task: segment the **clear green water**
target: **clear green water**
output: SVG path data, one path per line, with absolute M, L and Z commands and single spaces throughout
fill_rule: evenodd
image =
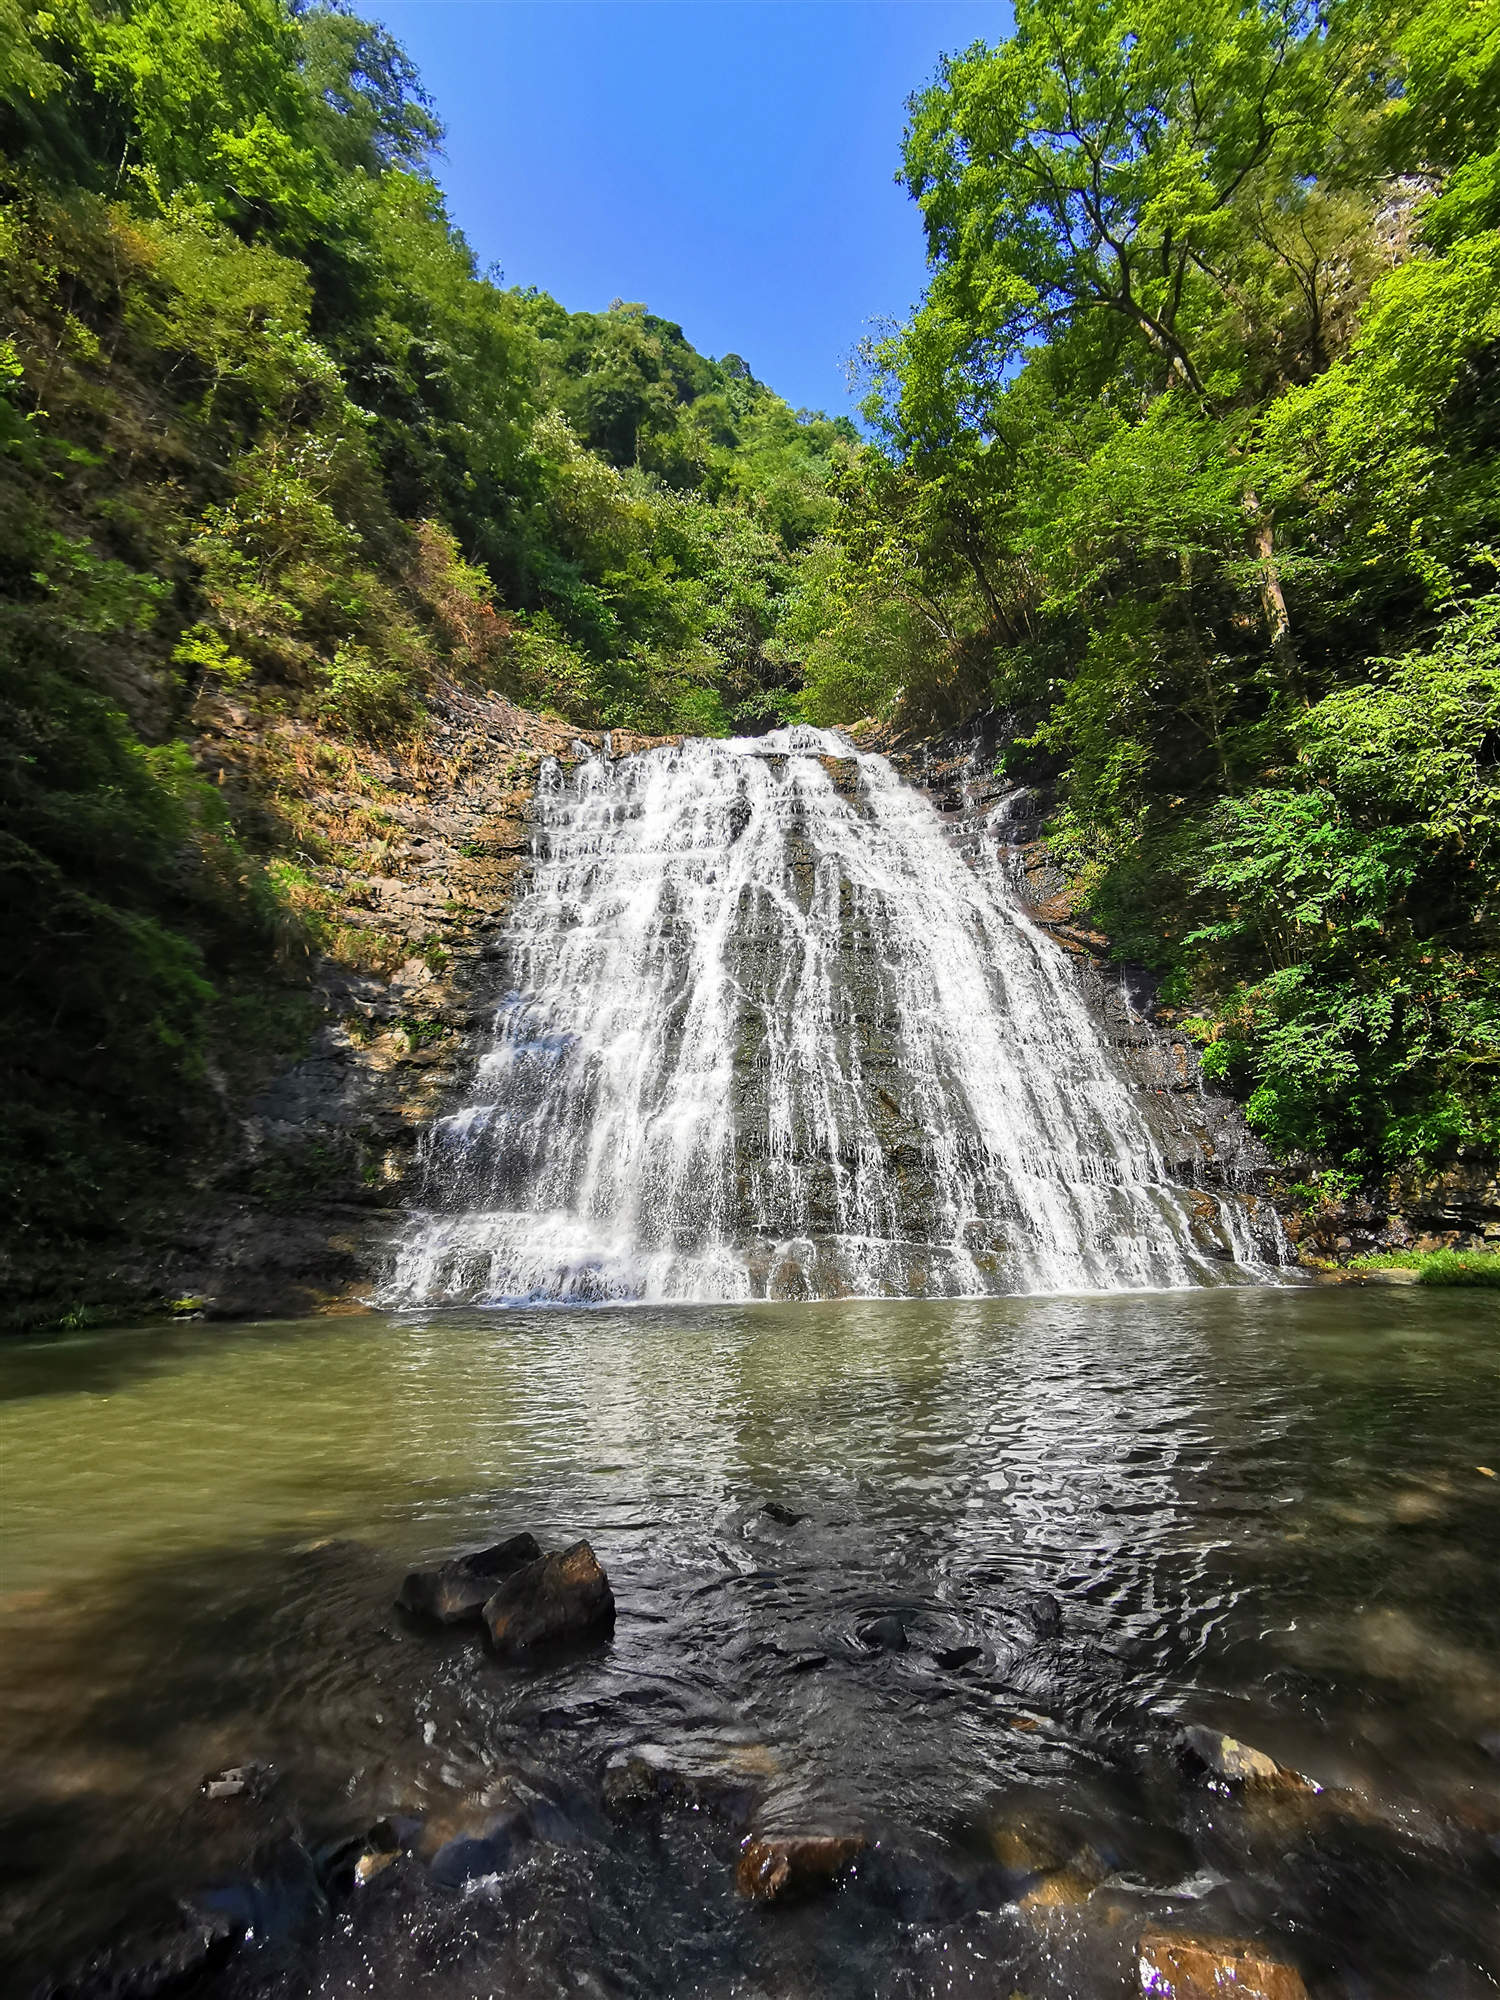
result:
M 1500 1468 L 1500 1303 L 1485 1296 L 1368 1288 L 739 1308 L 378 1316 L 229 1329 L 194 1325 L 18 1344 L 0 1352 L 0 1821 L 10 1862 L 0 1881 L 0 1936 L 22 1991 L 181 1888 L 243 1870 L 270 1826 L 314 1846 L 393 1810 L 425 1817 L 430 1845 L 517 1795 L 559 1800 L 576 1837 L 540 1841 L 483 1892 L 440 1895 L 413 1861 L 394 1886 L 212 1976 L 211 1991 L 862 1994 L 1120 1995 L 1146 1921 L 1260 1937 L 1301 1964 L 1315 1995 L 1469 1994 L 1500 1975 L 1500 1483 L 1478 1468 Z M 730 1882 L 738 1833 L 698 1814 L 648 1828 L 610 1823 L 597 1805 L 602 1764 L 621 1744 L 733 1738 L 763 1746 L 773 1820 L 860 1826 L 875 1855 L 833 1902 L 769 1919 L 738 1904 Z M 612 1644 L 532 1673 L 499 1669 L 468 1636 L 419 1633 L 391 1608 L 404 1568 L 527 1527 L 551 1546 L 586 1534 L 611 1573 L 620 1613 Z M 1049 1813 L 1087 1842 L 1106 1878 L 1077 1908 L 1026 1911 L 994 1865 L 994 1830 L 1020 1811 Z M 1214 1792 L 1182 1766 L 1185 1721 L 1225 1727 L 1322 1782 L 1324 1803 L 1288 1818 Z M 202 1800 L 205 1773 L 250 1758 L 275 1767 L 270 1803 L 251 1811 Z M 871 1653 L 856 1627 L 892 1610 L 908 1624 L 905 1653 Z M 771 1499 L 807 1515 L 788 1527 L 761 1511 Z M 979 1649 L 959 1670 L 934 1657 L 960 1644 Z

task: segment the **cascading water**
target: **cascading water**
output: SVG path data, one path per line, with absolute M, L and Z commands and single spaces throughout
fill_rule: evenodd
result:
M 1031 923 L 1000 864 L 971 868 L 953 848 L 936 809 L 886 763 L 827 732 L 798 729 L 544 767 L 538 794 L 536 867 L 505 935 L 510 982 L 468 1106 L 435 1125 L 426 1143 L 430 1210 L 414 1218 L 398 1251 L 385 1302 L 950 1295 L 1169 1287 L 1269 1277 L 1238 1198 L 1173 1184 L 1148 1114 L 1088 1011 L 1063 951 Z

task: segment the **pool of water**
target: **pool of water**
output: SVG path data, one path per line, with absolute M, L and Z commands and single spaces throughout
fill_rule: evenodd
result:
M 384 1814 L 407 1816 L 414 1853 L 357 1894 L 262 1900 L 252 1944 L 188 1984 L 214 1993 L 710 1995 L 765 2000 L 952 1994 L 1080 2000 L 1132 1992 L 1137 1939 L 1149 1923 L 1258 1940 L 1299 1966 L 1314 1996 L 1471 1995 L 1500 1979 L 1500 1479 L 1500 1334 L 1495 1301 L 1462 1292 L 1324 1288 L 978 1301 L 408 1315 L 86 1334 L 0 1349 L 0 1833 L 0 1943 L 22 1994 L 160 1921 L 175 1897 L 324 1853 Z M 406 1568 L 526 1528 L 552 1547 L 586 1536 L 611 1575 L 619 1612 L 612 1641 L 525 1671 L 488 1659 L 474 1633 L 421 1631 L 392 1605 Z M 746 1905 L 732 1880 L 743 1824 L 720 1810 L 610 1813 L 600 1799 L 606 1760 L 645 1741 L 673 1756 L 734 1754 L 759 1775 L 758 1823 L 862 1832 L 870 1845 L 838 1893 L 792 1908 Z M 1182 1754 L 1184 1728 L 1223 1728 L 1323 1786 L 1294 1798 L 1216 1788 Z M 500 1869 L 459 1889 L 434 1882 L 423 1857 L 521 1803 L 540 1808 Z M 206 1799 L 205 1775 L 251 1761 L 267 1768 L 250 1794 Z M 904 1651 L 857 1636 L 882 1615 L 905 1626 Z

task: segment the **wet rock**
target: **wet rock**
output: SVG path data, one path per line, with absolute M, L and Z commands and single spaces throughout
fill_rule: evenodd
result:
M 796 1526 L 808 1518 L 804 1513 L 798 1512 L 774 1500 L 765 1503 L 761 1511 L 775 1522 L 785 1526 Z
M 434 1855 L 429 1870 L 430 1879 L 440 1888 L 461 1889 L 471 1882 L 500 1874 L 509 1865 L 516 1843 L 509 1829 L 502 1829 L 488 1837 L 461 1836 L 449 1841 Z
M 1185 1739 L 1191 1757 L 1213 1776 L 1226 1783 L 1293 1794 L 1316 1794 L 1322 1788 L 1300 1774 L 1279 1764 L 1268 1755 L 1232 1737 L 1204 1726 L 1194 1725 L 1185 1730 Z
M 955 1670 L 970 1664 L 981 1657 L 983 1648 L 973 1643 L 940 1650 L 934 1653 L 932 1657 L 938 1666 L 945 1669 Z
M 868 1844 L 859 1834 L 760 1835 L 745 1841 L 736 1872 L 736 1886 L 742 1895 L 757 1901 L 788 1900 L 829 1888 L 838 1881 Z
M 1291 1964 L 1267 1956 L 1258 1945 L 1219 1938 L 1199 1938 L 1163 1931 L 1149 1931 L 1142 1937 L 1139 1949 L 1139 1992 L 1144 2000 L 1224 2000 L 1230 1993 L 1242 2000 L 1308 2000 L 1305 1984 Z
M 1086 1903 L 1104 1878 L 1106 1871 L 1103 1864 L 1091 1850 L 1086 1850 L 1073 1865 L 1046 1873 L 1019 1897 L 1019 1906 L 1024 1910 L 1032 1912 L 1054 1909 L 1074 1909 Z
M 313 1859 L 297 1840 L 287 1838 L 269 1843 L 255 1853 L 248 1876 L 212 1885 L 183 1900 L 185 1909 L 202 1924 L 259 1944 L 277 1944 L 309 1938 L 327 1915 L 327 1904 Z
M 1035 1817 L 1023 1815 L 1002 1820 L 990 1828 L 990 1846 L 995 1859 L 1008 1874 L 1024 1876 L 1041 1874 L 1064 1868 L 1080 1844 L 1069 1830 Z
M 411 1572 L 404 1580 L 397 1601 L 400 1607 L 414 1614 L 445 1624 L 480 1621 L 486 1603 L 494 1594 L 498 1583 L 543 1556 L 540 1546 L 531 1534 L 522 1532 L 493 1547 L 464 1556 L 434 1568 Z
M 898 1614 L 885 1614 L 856 1627 L 856 1636 L 860 1643 L 873 1650 L 900 1652 L 906 1650 L 908 1642 L 905 1622 Z
M 613 1812 L 626 1812 L 657 1804 L 681 1805 L 691 1810 L 716 1812 L 735 1821 L 747 1818 L 778 1766 L 772 1753 L 761 1745 L 678 1745 L 641 1744 L 616 1752 L 606 1764 L 602 1786 L 604 1801 Z
M 270 1766 L 253 1762 L 239 1766 L 227 1767 L 204 1778 L 200 1788 L 204 1797 L 213 1800 L 223 1800 L 246 1797 L 252 1800 L 263 1799 L 274 1784 L 274 1774 Z
M 325 1893 L 337 1897 L 371 1881 L 400 1859 L 421 1832 L 422 1822 L 414 1817 L 384 1818 L 366 1830 L 330 1843 L 315 1855 L 317 1874 Z
M 821 1653 L 810 1653 L 793 1658 L 785 1670 L 788 1675 L 797 1675 L 824 1670 L 829 1664 L 829 1656 Z
M 547 1647 L 602 1635 L 614 1626 L 615 1604 L 607 1576 L 586 1540 L 565 1550 L 529 1563 L 506 1579 L 482 1609 L 493 1650 L 502 1658 L 517 1658 Z

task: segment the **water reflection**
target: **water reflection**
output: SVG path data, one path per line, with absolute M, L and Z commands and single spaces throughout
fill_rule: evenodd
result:
M 418 1977 L 437 1994 L 570 1990 L 582 1898 L 594 1992 L 1118 1994 L 1142 1920 L 1161 1915 L 1283 1942 L 1330 1994 L 1460 1991 L 1438 1962 L 1499 1972 L 1500 1688 L 1500 1484 L 1477 1470 L 1497 1458 L 1496 1311 L 1457 1295 L 1227 1291 L 1128 1297 L 441 1315 L 75 1338 L 0 1352 L 3 1830 L 19 1862 L 0 1887 L 0 1919 L 27 1974 L 60 1963 L 155 1894 L 245 1864 L 252 1826 L 199 1800 L 205 1771 L 254 1758 L 277 1767 L 274 1813 L 311 1843 L 397 1810 L 452 1828 L 518 1791 L 570 1802 L 577 1839 L 536 1849 L 490 1901 L 437 1897 L 424 1880 L 325 1931 L 290 1964 L 246 1960 L 219 1981 L 377 1993 Z M 819 1915 L 753 1923 L 729 1888 L 735 1835 L 702 1819 L 622 1833 L 599 1817 L 599 1771 L 620 1744 L 728 1738 L 756 1744 L 776 1774 L 766 1812 L 858 1824 L 878 1845 L 855 1884 Z M 418 1634 L 390 1609 L 404 1567 L 525 1525 L 551 1544 L 587 1533 L 614 1578 L 621 1614 L 612 1645 L 532 1675 L 498 1671 L 467 1637 Z M 1216 1795 L 1185 1775 L 1176 1750 L 1184 1718 L 1227 1728 L 1338 1790 L 1338 1805 L 1292 1823 Z M 1084 1830 L 1105 1881 L 1043 1926 L 994 1874 L 996 1816 L 1039 1805 Z M 858 1634 L 881 1616 L 903 1621 L 906 1650 L 872 1649 Z

